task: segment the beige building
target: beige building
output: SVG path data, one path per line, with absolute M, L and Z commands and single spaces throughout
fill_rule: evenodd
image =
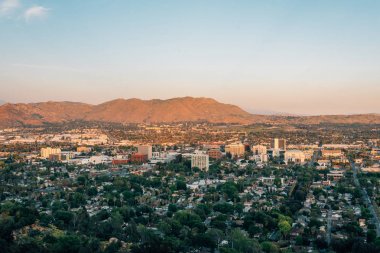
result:
M 81 147 L 77 147 L 77 152 L 83 153 L 87 153 L 91 152 L 92 149 L 89 147 L 83 146 L 79 146 Z
M 281 150 L 286 150 L 286 140 L 284 139 L 274 138 L 272 143 L 272 147 L 274 150 L 283 149 Z
M 152 146 L 148 145 L 140 145 L 136 147 L 138 148 L 138 154 L 147 155 L 149 161 L 150 160 L 152 159 Z
M 326 150 L 322 150 L 322 156 L 326 158 L 331 157 L 339 157 L 343 155 L 342 151 L 339 149 L 340 150 L 334 149 L 324 149 Z
M 252 148 L 251 148 L 254 155 L 258 155 L 267 154 L 267 147 L 263 145 L 254 145 L 256 146 L 252 146 Z
M 230 153 L 233 156 L 237 156 L 239 157 L 244 155 L 245 151 L 245 147 L 244 145 L 240 143 L 235 143 L 237 144 L 230 144 L 225 146 L 225 151 L 226 153 Z
M 59 148 L 54 148 L 49 147 L 45 148 L 41 148 L 41 149 L 40 153 L 41 157 L 45 158 L 49 158 L 51 156 L 49 155 L 54 155 L 61 154 L 61 149 Z
M 360 169 L 364 172 L 373 173 L 379 173 L 380 171 L 380 164 L 375 164 L 369 167 L 364 167 Z

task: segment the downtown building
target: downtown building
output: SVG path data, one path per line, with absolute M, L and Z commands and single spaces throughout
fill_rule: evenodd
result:
M 207 152 L 207 154 L 208 154 L 210 158 L 215 159 L 220 159 L 223 155 L 223 154 L 220 150 L 219 148 L 211 148 L 213 149 L 209 149 Z
M 286 140 L 284 139 L 274 138 L 271 144 L 272 148 L 271 156 L 274 157 L 283 157 L 284 153 L 286 149 Z
M 251 147 L 252 153 L 255 155 L 262 155 L 262 154 L 266 155 L 267 153 L 267 147 L 263 145 L 255 145 Z
M 286 140 L 284 139 L 274 138 L 272 142 L 272 148 L 275 150 L 286 150 Z
M 245 153 L 245 145 L 244 145 L 241 143 L 236 143 L 234 144 L 229 144 L 225 146 L 225 151 L 226 153 L 230 153 L 232 156 L 233 157 L 235 156 L 240 157 L 244 155 Z
M 298 164 L 302 164 L 305 162 L 306 158 L 306 156 L 304 152 L 300 150 L 286 150 L 284 154 L 284 159 L 286 163 L 291 162 Z
M 142 155 L 146 155 L 148 160 L 151 160 L 152 158 L 152 146 L 148 145 L 140 145 L 138 146 L 137 147 L 138 151 L 137 153 Z
M 209 155 L 199 152 L 197 152 L 191 155 L 191 166 L 192 168 L 196 167 L 202 170 L 207 171 L 208 171 L 209 167 Z
M 51 156 L 60 155 L 61 153 L 61 149 L 59 148 L 54 148 L 49 147 L 45 148 L 41 148 L 40 153 L 41 157 L 44 158 L 49 158 Z

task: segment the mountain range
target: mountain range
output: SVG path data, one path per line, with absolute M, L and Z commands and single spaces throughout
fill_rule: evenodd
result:
M 156 99 L 151 100 L 131 99 L 117 99 L 96 105 L 74 102 L 59 102 L 19 103 L 15 104 L 7 103 L 0 106 L 0 127 L 31 125 L 41 125 L 47 123 L 56 123 L 67 122 L 75 120 L 112 122 L 119 123 L 158 123 L 191 122 L 204 121 L 212 123 L 237 123 L 241 124 L 262 123 L 289 124 L 287 123 L 304 124 L 335 123 L 362 123 L 369 124 L 371 123 L 380 124 L 380 114 L 334 115 L 306 116 L 264 115 L 250 114 L 237 106 L 228 104 L 221 103 L 211 98 L 202 98 L 185 97 L 164 100 Z

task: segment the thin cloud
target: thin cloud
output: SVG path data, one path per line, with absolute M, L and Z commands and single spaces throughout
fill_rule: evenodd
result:
M 6 15 L 10 14 L 21 6 L 19 0 L 5 0 L 0 2 L 0 15 Z
M 27 9 L 24 13 L 24 17 L 27 22 L 31 21 L 35 19 L 41 19 L 45 18 L 48 14 L 49 13 L 49 9 L 42 6 L 34 6 L 32 7 Z

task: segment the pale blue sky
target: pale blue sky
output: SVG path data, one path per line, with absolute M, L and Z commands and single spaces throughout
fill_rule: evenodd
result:
M 273 111 L 306 114 L 362 113 L 375 112 L 380 113 L 380 1 L 374 0 L 348 1 L 281 0 L 243 1 L 201 0 L 188 1 L 62 0 L 0 0 L 0 99 L 12 102 L 31 102 L 53 100 L 81 101 L 96 104 L 112 99 L 137 97 L 142 99 L 188 96 L 212 97 L 222 102 L 236 104 L 249 111 Z

